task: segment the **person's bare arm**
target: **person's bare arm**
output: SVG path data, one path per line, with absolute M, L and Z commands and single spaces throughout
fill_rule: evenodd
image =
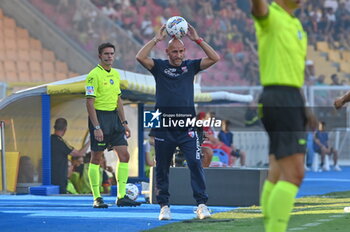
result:
M 119 95 L 118 99 L 118 103 L 117 101 L 118 107 L 118 114 L 121 121 L 125 129 L 126 135 L 128 139 L 131 135 L 131 132 L 127 124 L 123 122 L 127 121 L 126 120 L 126 119 L 123 106 L 123 101 Z
M 216 52 L 210 45 L 200 38 L 195 29 L 190 25 L 187 26 L 189 26 L 187 35 L 191 40 L 196 42 L 200 44 L 199 45 L 203 50 L 207 56 L 201 60 L 200 67 L 201 70 L 207 69 L 208 68 L 219 61 L 220 59 L 220 57 Z
M 313 112 L 312 112 L 310 108 L 311 107 L 305 106 L 305 115 L 307 120 L 307 124 L 311 130 L 312 129 L 313 131 L 317 130 L 318 126 L 319 123 L 317 118 Z M 302 89 L 300 89 L 300 94 L 301 94 L 304 101 L 306 106 L 306 104 L 306 98 Z
M 139 51 L 136 56 L 136 60 L 143 65 L 146 69 L 150 70 L 153 68 L 154 64 L 154 63 L 153 59 L 149 57 L 149 55 L 154 46 L 160 41 L 162 41 L 165 37 L 166 36 L 165 29 L 165 25 L 162 25 L 162 26 L 154 38 L 144 45 Z
M 151 152 L 145 152 L 146 163 L 147 165 L 152 167 L 155 166 L 154 158 L 153 160 L 150 153 Z
M 267 16 L 268 12 L 268 4 L 266 0 L 251 0 L 252 8 L 252 13 L 255 17 L 259 18 Z
M 336 109 L 340 109 L 343 105 L 350 101 L 350 92 L 349 90 L 346 94 L 341 97 L 337 98 L 334 102 L 334 105 Z
M 86 153 L 90 145 L 90 141 L 88 141 L 80 150 L 74 149 L 73 150 L 70 154 L 73 156 L 78 156 L 80 157 L 85 156 Z
M 94 107 L 95 98 L 87 98 L 86 101 L 86 105 L 88 113 L 88 115 L 94 127 L 99 126 L 100 126 L 99 122 L 98 121 L 96 111 Z M 95 139 L 98 141 L 103 141 L 103 132 L 101 128 L 99 129 L 95 129 L 94 132 Z

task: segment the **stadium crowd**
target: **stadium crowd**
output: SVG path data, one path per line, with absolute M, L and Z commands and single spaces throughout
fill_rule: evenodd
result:
M 134 54 L 130 50 L 134 43 L 143 44 L 148 41 L 167 19 L 175 15 L 181 15 L 198 30 L 199 34 L 217 51 L 223 59 L 208 71 L 202 74 L 202 84 L 208 86 L 220 84 L 221 85 L 259 85 L 258 63 L 256 51 L 257 47 L 252 19 L 250 15 L 249 1 L 225 0 L 200 0 L 196 1 L 184 0 L 90 0 L 98 9 L 91 10 L 91 8 L 82 7 L 80 1 L 76 1 L 76 6 L 71 6 L 68 0 L 30 0 L 33 4 L 40 8 L 65 31 L 72 25 L 77 30 L 69 30 L 70 34 L 88 51 L 92 51 L 95 47 L 93 41 L 97 39 L 102 40 L 109 37 L 103 32 L 99 31 L 98 20 L 98 15 L 103 15 L 108 17 L 119 27 L 125 30 L 134 40 L 125 41 L 126 45 L 120 46 L 121 59 L 117 60 L 120 68 L 132 71 L 140 72 L 141 68 L 134 64 Z M 350 50 L 349 34 L 350 28 L 350 0 L 311 0 L 306 2 L 298 14 L 309 37 L 309 44 L 314 45 L 319 41 L 327 41 L 330 48 L 337 49 Z M 187 57 L 192 58 L 200 56 L 201 51 L 195 44 L 189 43 Z M 319 81 L 315 76 L 314 81 L 307 81 L 306 84 L 312 85 Z M 158 49 L 164 49 L 166 44 L 160 45 Z
M 307 1 L 302 9 L 299 13 L 300 18 L 304 27 L 308 33 L 309 37 L 309 43 L 314 44 L 318 41 L 327 41 L 330 47 L 334 49 L 343 49 L 350 50 L 349 34 L 350 26 L 350 0 L 325 0 L 321 1 L 315 0 Z

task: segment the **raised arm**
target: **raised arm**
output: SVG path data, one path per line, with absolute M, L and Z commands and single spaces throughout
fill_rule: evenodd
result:
M 146 69 L 150 70 L 153 68 L 154 64 L 153 60 L 149 57 L 149 55 L 154 46 L 160 41 L 161 41 L 165 38 L 166 34 L 165 29 L 165 25 L 162 25 L 162 26 L 154 38 L 144 45 L 139 51 L 136 56 L 136 60 L 142 64 Z
M 220 60 L 220 57 L 212 47 L 201 38 L 199 36 L 195 29 L 190 25 L 187 26 L 189 26 L 187 35 L 190 39 L 198 44 L 203 50 L 207 56 L 201 60 L 200 67 L 201 70 L 207 69 L 208 68 Z
M 350 101 L 350 92 L 349 90 L 346 94 L 341 97 L 337 98 L 334 102 L 334 105 L 336 109 L 340 109 L 343 105 Z
M 255 17 L 259 18 L 260 17 L 265 17 L 268 13 L 268 4 L 266 0 L 251 0 L 252 8 L 252 13 Z

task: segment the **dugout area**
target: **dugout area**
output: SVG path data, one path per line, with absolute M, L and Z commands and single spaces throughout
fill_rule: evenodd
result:
M 85 103 L 85 81 L 86 75 L 80 76 L 61 81 L 50 83 L 20 91 L 5 98 L 0 103 L 0 119 L 5 122 L 5 150 L 9 152 L 19 152 L 20 158 L 29 157 L 33 167 L 33 185 L 41 185 L 46 186 L 37 193 L 40 194 L 52 194 L 56 193 L 56 189 L 50 189 L 51 179 L 50 174 L 51 170 L 50 163 L 50 135 L 53 131 L 53 124 L 56 118 L 63 117 L 67 119 L 68 123 L 68 129 L 64 139 L 77 149 L 81 148 L 87 136 L 87 113 Z M 153 77 L 120 70 L 121 76 L 122 95 L 125 105 L 125 109 L 130 128 L 132 132 L 132 137 L 128 140 L 129 146 L 129 151 L 131 155 L 129 179 L 133 179 L 138 181 L 146 179 L 144 172 L 144 161 L 142 148 L 143 140 L 143 106 L 145 103 L 150 104 L 154 103 L 155 85 Z M 195 103 L 209 103 L 250 102 L 253 96 L 247 95 L 242 95 L 225 92 L 221 92 L 201 93 L 199 85 L 195 84 Z M 21 168 L 17 166 L 19 175 L 23 174 Z

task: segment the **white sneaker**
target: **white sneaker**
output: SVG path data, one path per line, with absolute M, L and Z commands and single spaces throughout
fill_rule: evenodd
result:
M 305 172 L 306 171 L 310 171 L 310 167 L 309 169 L 305 164 L 304 167 Z
M 212 217 L 211 216 L 211 215 L 208 208 L 205 204 L 202 204 L 198 205 L 198 207 L 196 211 L 197 217 L 202 220 L 203 219 Z
M 340 165 L 335 165 L 334 168 L 335 171 L 342 171 L 342 169 L 338 166 Z
M 159 220 L 169 220 L 171 219 L 171 215 L 170 208 L 167 206 L 163 206 L 160 211 L 159 218 Z
M 323 171 L 330 171 L 330 167 L 326 165 L 323 165 L 322 168 Z

